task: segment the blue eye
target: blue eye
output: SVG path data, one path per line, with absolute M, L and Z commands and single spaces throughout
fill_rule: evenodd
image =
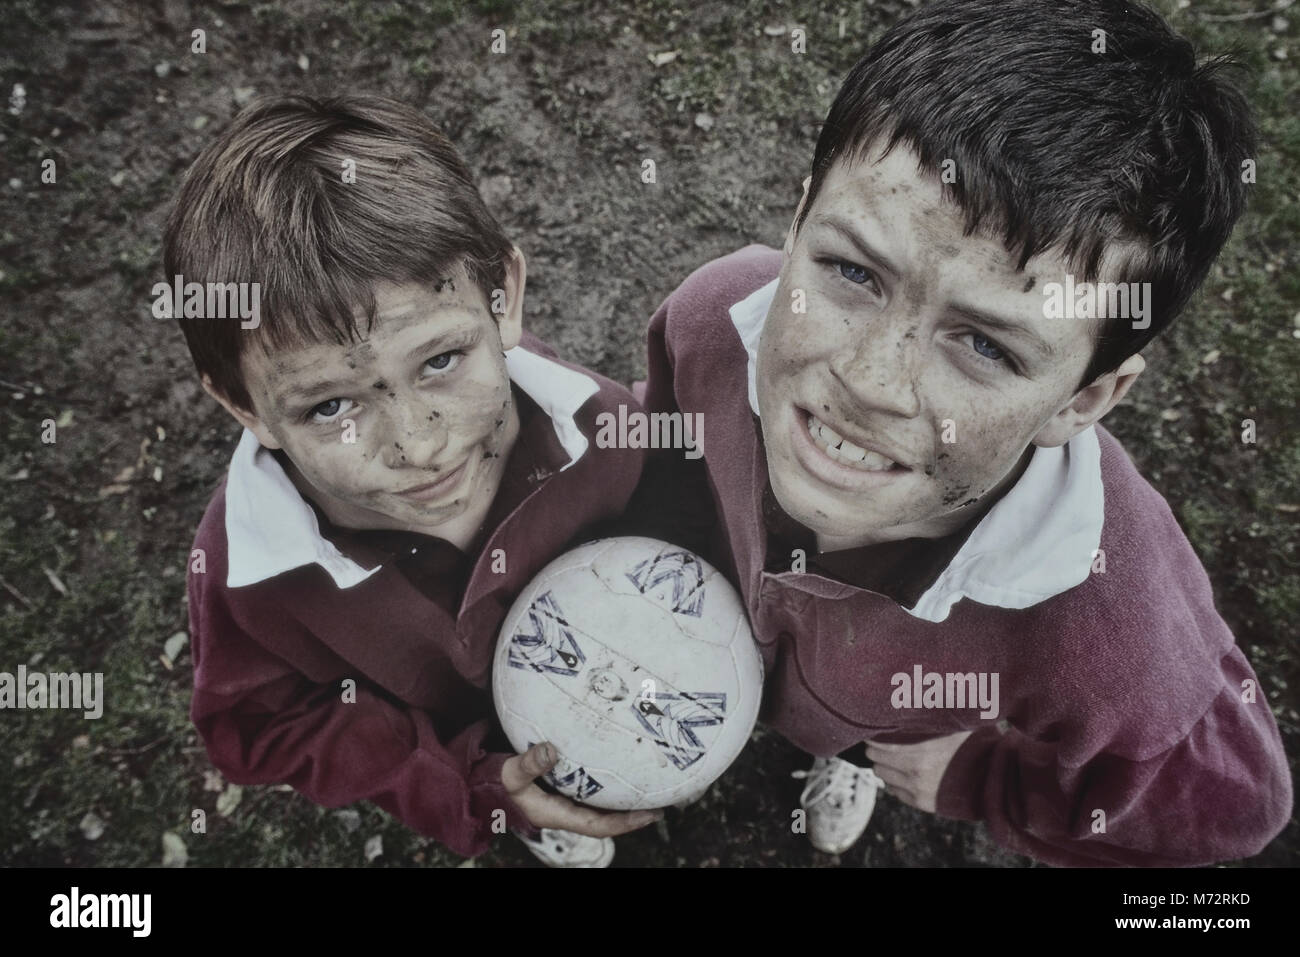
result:
M 439 354 L 426 361 L 425 365 L 431 369 L 438 372 L 446 372 L 458 365 L 460 360 L 465 354 L 464 350 L 456 349 Z
M 838 261 L 836 265 L 838 270 L 843 277 L 856 284 L 862 284 L 866 283 L 872 274 L 864 267 L 844 261 Z
M 972 336 L 972 345 L 979 354 L 991 360 L 999 361 L 1007 358 L 1006 355 L 1000 348 L 985 337 L 975 332 Z
M 310 424 L 327 424 L 333 420 L 337 420 L 337 416 L 352 409 L 355 404 L 349 399 L 334 398 L 318 404 L 308 411 L 304 417 L 304 421 Z M 348 403 L 347 407 L 342 406 L 344 402 Z

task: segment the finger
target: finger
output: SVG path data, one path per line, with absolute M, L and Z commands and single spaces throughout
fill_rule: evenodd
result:
M 548 742 L 542 742 L 535 745 L 521 755 L 510 758 L 502 766 L 502 782 L 508 792 L 516 792 L 532 783 L 535 779 L 553 768 L 558 759 L 558 754 L 553 746 Z
M 912 745 L 885 742 L 871 741 L 865 741 L 866 748 L 875 748 L 879 750 L 896 751 L 912 747 Z
M 662 811 L 644 810 L 625 812 L 603 812 L 595 809 L 582 807 L 564 798 L 554 795 L 546 795 L 546 801 L 537 817 L 545 819 L 537 822 L 541 826 L 557 828 L 596 837 L 613 837 L 641 828 L 662 818 Z
M 872 744 L 868 744 L 865 749 L 866 756 L 878 767 L 881 765 L 901 768 L 905 756 L 897 752 L 891 752 L 883 750 Z
M 876 774 L 885 782 L 887 787 L 893 789 L 897 788 L 910 789 L 912 782 L 909 775 L 896 769 L 878 764 L 875 767 Z
M 645 810 L 626 812 L 603 812 L 592 809 L 575 807 L 567 812 L 574 817 L 576 825 L 583 832 L 595 837 L 613 837 L 633 831 L 654 823 L 662 818 L 662 812 Z

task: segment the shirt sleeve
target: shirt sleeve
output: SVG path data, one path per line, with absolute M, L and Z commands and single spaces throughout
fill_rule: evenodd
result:
M 458 854 L 471 857 L 488 849 L 495 834 L 516 827 L 533 836 L 538 832 L 508 795 L 501 781 L 501 767 L 511 755 L 486 751 L 483 743 L 492 726 L 487 718 L 440 731 L 429 713 L 396 701 L 360 678 L 345 697 L 344 683 L 316 684 L 228 622 L 223 620 L 218 639 L 196 630 L 196 686 L 190 714 L 214 764 L 231 782 L 242 784 L 286 783 L 316 803 L 333 808 L 369 799 L 419 833 L 439 841 Z
M 945 816 L 985 821 L 995 839 L 1010 850 L 1059 866 L 1195 866 L 1248 857 L 1258 853 L 1289 821 L 1293 789 L 1279 735 L 1262 689 L 1251 702 L 1242 681 L 1259 682 L 1236 646 L 1223 660 L 1225 683 L 1204 714 L 1178 743 L 1145 759 L 1127 758 L 1102 748 L 1083 764 L 1065 767 L 1058 759 L 1065 742 L 1034 739 L 1014 727 L 1002 733 L 994 725 L 977 731 L 959 748 L 941 783 L 936 810 Z

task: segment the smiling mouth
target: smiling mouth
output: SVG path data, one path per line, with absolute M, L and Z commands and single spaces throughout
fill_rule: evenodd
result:
M 462 461 L 462 464 L 438 480 L 434 482 L 402 490 L 396 493 L 402 497 L 422 501 L 428 501 L 436 498 L 455 487 L 465 469 L 466 463 Z
M 878 473 L 910 470 L 877 452 L 860 447 L 841 436 L 814 415 L 799 410 L 804 419 L 807 433 L 814 445 L 831 460 L 841 465 L 864 472 Z
M 906 479 L 914 471 L 873 450 L 868 450 L 847 441 L 833 429 L 805 409 L 795 406 L 787 422 L 789 449 L 804 476 L 823 486 L 853 495 L 873 494 Z

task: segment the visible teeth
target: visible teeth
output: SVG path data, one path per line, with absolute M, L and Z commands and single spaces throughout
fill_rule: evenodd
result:
M 864 449 L 848 441 L 810 413 L 808 424 L 809 431 L 816 445 L 824 451 L 831 459 L 868 471 L 883 471 L 894 467 L 894 462 L 875 452 Z

